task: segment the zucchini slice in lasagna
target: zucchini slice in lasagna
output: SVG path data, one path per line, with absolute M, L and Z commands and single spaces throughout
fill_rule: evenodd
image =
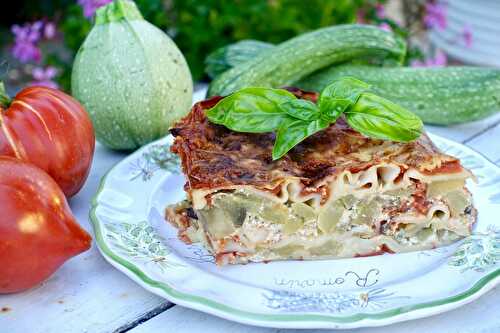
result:
M 367 138 L 352 129 L 341 119 L 327 129 L 308 138 L 279 160 L 273 162 L 271 154 L 275 137 L 273 133 L 258 134 L 238 133 L 208 121 L 204 112 L 220 101 L 219 96 L 195 105 L 190 113 L 170 130 L 176 140 L 170 149 L 181 157 L 183 171 L 187 179 L 185 186 L 187 199 L 166 209 L 166 219 L 178 229 L 179 236 L 185 243 L 200 242 L 215 256 L 217 264 L 231 264 L 289 259 L 307 259 L 351 257 L 429 249 L 448 244 L 470 234 L 476 215 L 471 196 L 465 185 L 465 180 L 473 175 L 462 167 L 458 159 L 440 152 L 425 134 L 414 142 L 402 143 Z M 315 100 L 317 95 L 296 91 L 297 97 Z

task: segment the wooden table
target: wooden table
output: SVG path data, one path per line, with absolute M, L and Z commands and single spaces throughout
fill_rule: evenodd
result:
M 267 329 L 242 325 L 178 306 L 146 291 L 106 262 L 93 244 L 92 249 L 68 262 L 47 281 L 38 287 L 20 294 L 0 296 L 0 333 L 61 333 L 84 332 L 94 333 L 109 332 L 129 332 L 133 333 L 184 332 L 281 332 L 285 330 Z M 401 323 L 385 327 L 350 330 L 344 332 L 357 333 L 390 333 L 394 332 L 417 333 L 423 332 L 430 333 L 489 333 L 500 332 L 500 286 L 473 303 L 453 311 L 428 318 Z M 500 113 L 487 119 L 473 123 L 445 128 L 441 127 L 427 126 L 427 130 L 442 136 L 465 144 L 478 151 L 500 166 Z M 74 213 L 82 226 L 92 233 L 88 218 L 90 200 L 96 191 L 101 176 L 111 167 L 126 155 L 108 150 L 98 144 L 91 173 L 84 189 L 69 202 Z M 201 99 L 205 92 L 199 89 L 195 95 L 195 100 Z

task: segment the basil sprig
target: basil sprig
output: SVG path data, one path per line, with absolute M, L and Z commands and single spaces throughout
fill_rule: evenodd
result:
M 224 126 L 234 131 L 240 132 L 257 133 L 274 132 L 280 127 L 282 123 L 289 119 L 289 115 L 278 107 L 282 103 L 297 99 L 293 94 L 285 90 L 280 89 L 258 88 L 245 88 L 226 97 L 219 101 L 214 107 L 207 111 L 207 116 L 210 121 Z
M 369 85 L 357 79 L 350 77 L 346 77 L 335 81 L 326 87 L 319 96 L 317 104 L 307 100 L 299 99 L 287 90 L 256 87 L 244 88 L 224 98 L 213 107 L 207 111 L 206 115 L 211 122 L 222 125 L 236 132 L 258 133 L 275 132 L 276 138 L 272 153 L 273 160 L 279 159 L 295 146 L 311 135 L 325 129 L 333 123 L 343 114 L 347 122 L 352 128 L 369 137 L 400 142 L 408 142 L 416 139 L 420 136 L 423 126 L 422 121 L 415 115 L 406 109 L 390 101 L 372 93 Z

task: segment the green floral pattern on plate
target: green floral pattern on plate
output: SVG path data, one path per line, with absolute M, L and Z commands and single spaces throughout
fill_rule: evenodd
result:
M 142 153 L 141 157 L 133 162 L 131 166 L 132 171 L 134 174 L 129 180 L 134 180 L 140 178 L 144 181 L 149 181 L 156 172 L 161 169 L 173 173 L 179 173 L 180 169 L 180 160 L 178 156 L 170 151 L 170 145 L 162 144 L 154 144 L 149 147 Z
M 484 233 L 476 233 L 466 238 L 463 242 L 451 257 L 448 263 L 453 266 L 460 267 L 462 272 L 465 272 L 471 270 L 478 272 L 483 272 L 500 262 L 500 230 L 491 227 Z
M 117 249 L 121 250 L 123 254 L 146 263 L 152 263 L 156 265 L 164 271 L 170 268 L 184 267 L 185 265 L 175 261 L 175 259 L 170 257 L 171 251 L 165 244 L 165 242 L 147 222 L 140 222 L 137 224 L 124 223 L 116 224 L 106 224 L 107 236 Z
M 263 295 L 266 301 L 264 302 L 266 306 L 272 309 L 288 312 L 295 312 L 310 311 L 332 313 L 341 313 L 355 309 L 371 308 L 376 309 L 382 308 L 387 303 L 411 298 L 407 296 L 398 296 L 393 292 L 388 292 L 384 289 L 380 288 L 374 288 L 366 292 L 350 293 L 341 293 L 337 292 L 325 293 L 305 293 L 285 291 L 271 291 Z

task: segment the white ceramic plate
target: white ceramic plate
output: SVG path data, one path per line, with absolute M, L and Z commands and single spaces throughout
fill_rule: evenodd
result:
M 478 176 L 478 184 L 469 184 L 479 211 L 479 218 L 473 236 L 445 248 L 419 252 L 340 260 L 292 261 L 217 267 L 212 258 L 200 245 L 186 245 L 176 239 L 176 230 L 164 221 L 164 207 L 183 198 L 184 176 L 180 174 L 177 157 L 169 152 L 170 136 L 149 145 L 131 155 L 112 168 L 104 178 L 94 200 L 91 215 L 97 242 L 104 257 L 113 265 L 148 290 L 177 304 L 243 323 L 262 326 L 286 328 L 344 328 L 385 325 L 400 321 L 428 316 L 455 308 L 472 301 L 495 286 L 500 280 L 500 169 L 474 151 L 460 144 L 432 135 L 433 141 L 444 151 L 461 159 L 463 164 Z

